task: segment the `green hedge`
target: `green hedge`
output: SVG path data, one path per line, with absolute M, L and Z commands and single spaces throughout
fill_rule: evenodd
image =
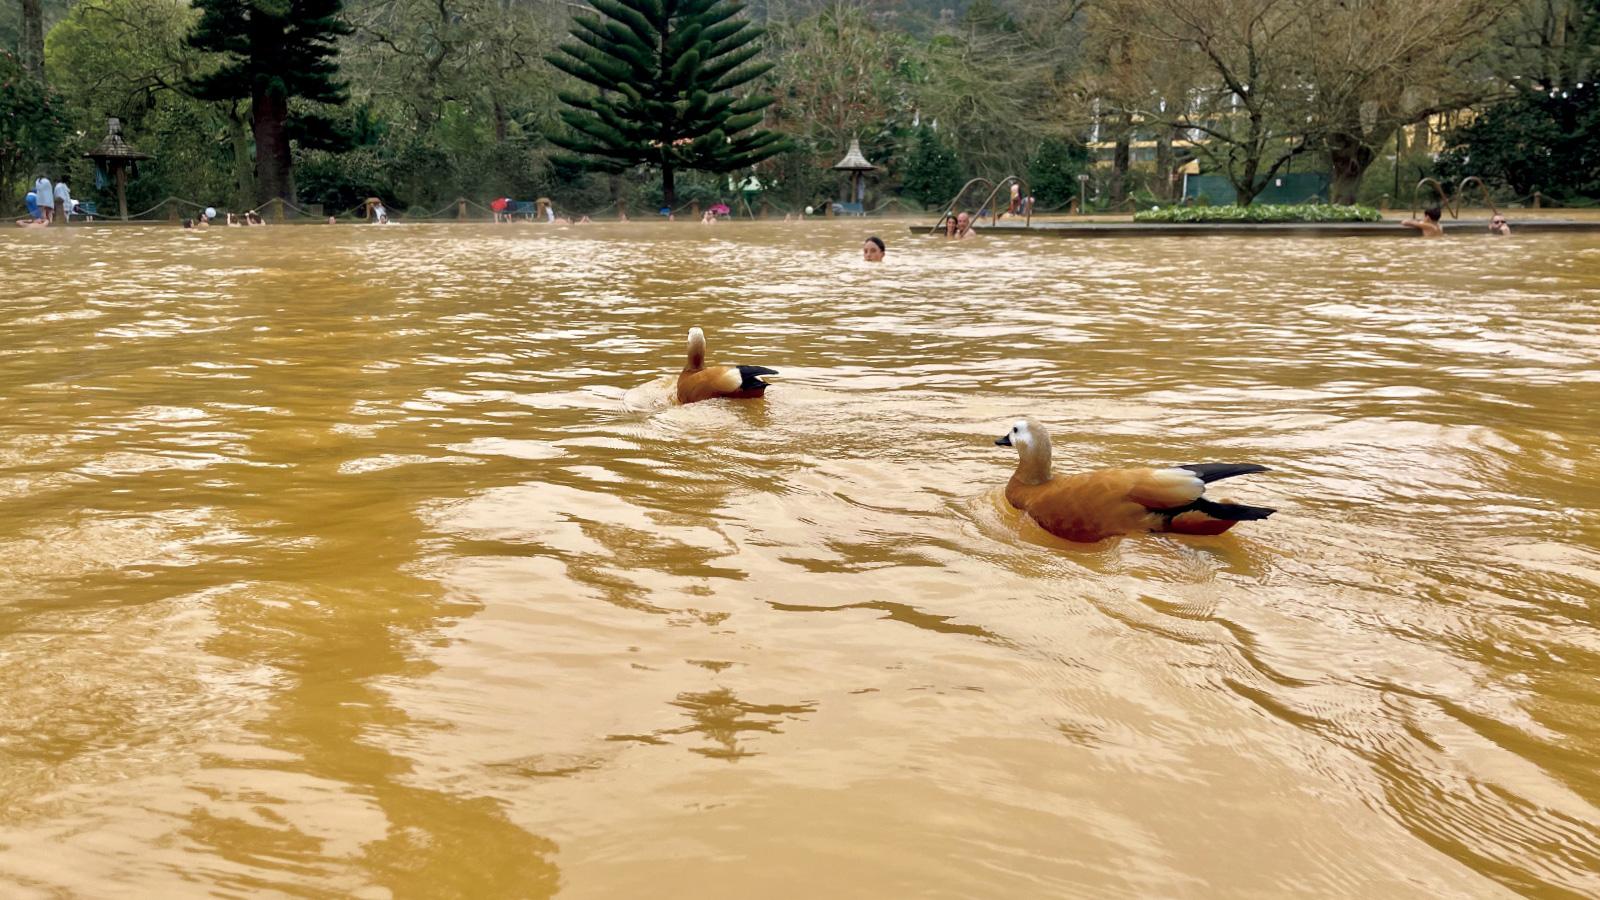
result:
M 1301 222 L 1313 223 L 1336 222 L 1381 222 L 1381 215 L 1372 207 L 1319 204 L 1297 204 L 1299 205 L 1205 206 L 1183 207 L 1177 206 L 1138 212 L 1133 218 L 1136 223 L 1239 223 L 1243 224 Z

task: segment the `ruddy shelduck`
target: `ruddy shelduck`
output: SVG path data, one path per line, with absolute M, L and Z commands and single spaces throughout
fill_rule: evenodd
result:
M 689 330 L 687 362 L 677 381 L 676 398 L 681 405 L 719 397 L 741 399 L 762 397 L 769 384 L 761 380 L 759 376 L 779 374 L 773 369 L 757 366 L 705 366 L 706 342 L 702 329 L 695 327 Z
M 1019 463 L 1005 490 L 1006 500 L 1051 534 L 1076 542 L 1094 542 L 1112 536 L 1145 532 L 1169 532 L 1196 535 L 1219 535 L 1240 521 L 1265 519 L 1276 510 L 1204 499 L 1205 484 L 1232 476 L 1269 471 L 1261 465 L 1212 463 L 1156 468 L 1110 469 L 1059 477 L 1051 473 L 1051 440 L 1046 428 L 1031 418 L 1018 420 L 995 444 L 1017 448 Z

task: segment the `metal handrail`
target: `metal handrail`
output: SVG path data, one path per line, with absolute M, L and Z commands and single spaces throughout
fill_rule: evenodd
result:
M 1468 184 L 1475 182 L 1479 188 L 1485 203 L 1491 211 L 1491 217 L 1499 214 L 1498 207 L 1494 202 L 1487 186 L 1483 179 L 1477 176 L 1467 176 L 1460 181 L 1457 188 L 1457 205 L 1459 209 L 1460 197 L 1465 194 Z
M 992 227 L 998 220 L 996 208 L 993 204 L 1001 189 L 1012 183 L 1018 184 L 1021 188 L 1021 194 L 1025 197 L 1028 193 L 1027 185 L 1018 175 L 1008 175 L 995 185 L 989 196 L 978 208 L 979 212 L 986 208 L 990 210 L 990 222 Z M 1027 215 L 1027 223 L 1025 227 L 1031 227 L 1031 208 Z
M 1411 206 L 1412 217 L 1417 218 L 1420 214 L 1420 208 L 1417 203 L 1417 195 L 1425 185 L 1431 185 L 1439 199 L 1441 209 L 1448 211 L 1452 219 L 1459 219 L 1460 199 L 1466 192 L 1469 185 L 1475 183 L 1480 191 L 1486 206 L 1490 209 L 1492 215 L 1498 215 L 1499 211 L 1484 180 L 1477 176 L 1468 176 L 1458 181 L 1454 197 L 1447 196 L 1443 185 L 1436 179 L 1428 177 L 1419 180 L 1413 190 Z
M 954 217 L 962 199 L 973 185 L 980 183 L 990 186 L 991 190 L 988 196 L 977 208 L 979 212 L 987 208 L 990 212 L 990 221 L 992 225 L 998 219 L 993 202 L 1001 190 L 1005 188 L 1013 182 L 1021 186 L 1022 195 L 1026 196 L 1029 192 L 1026 182 L 1016 175 L 1006 175 L 998 184 L 983 177 L 977 177 L 968 181 L 955 196 L 929 233 L 937 233 L 948 220 Z M 1027 227 L 1031 227 L 1031 207 L 1026 216 Z
M 930 230 L 930 234 L 937 233 L 947 220 L 954 216 L 956 208 L 967 191 L 973 185 L 981 182 L 992 187 L 993 183 L 986 178 L 976 177 L 968 181 L 955 196 L 945 211 Z

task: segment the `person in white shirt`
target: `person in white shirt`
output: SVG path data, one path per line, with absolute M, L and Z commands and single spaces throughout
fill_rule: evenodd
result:
M 71 196 L 67 177 L 63 176 L 56 183 L 54 189 L 54 202 L 62 211 L 65 221 L 70 221 L 74 206 L 74 202 Z
M 53 186 L 50 180 L 45 174 L 41 173 L 34 186 L 34 190 L 39 205 L 44 212 L 44 219 L 48 224 L 53 218 L 53 201 L 54 195 Z

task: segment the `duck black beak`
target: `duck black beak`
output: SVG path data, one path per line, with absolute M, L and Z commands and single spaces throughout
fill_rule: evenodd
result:
M 1008 432 L 1008 434 L 1002 436 L 994 441 L 994 445 L 1008 447 L 1013 446 Z

